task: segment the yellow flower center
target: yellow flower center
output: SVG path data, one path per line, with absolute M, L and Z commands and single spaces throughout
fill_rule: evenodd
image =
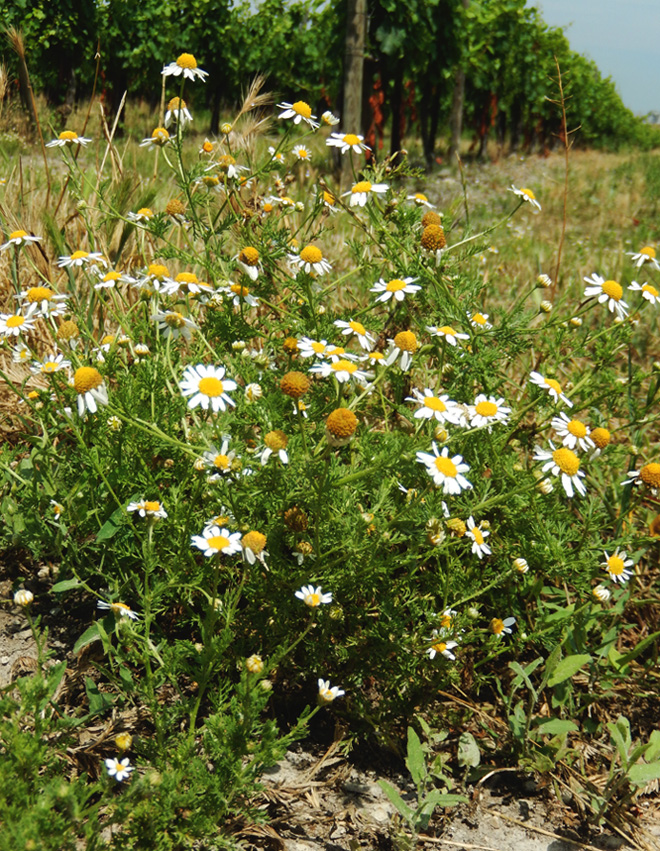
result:
M 48 361 L 43 364 L 41 368 L 41 372 L 48 374 L 52 373 L 56 371 L 58 367 L 57 363 L 53 361 Z
M 349 326 L 353 332 L 359 335 L 365 335 L 366 330 L 362 324 L 358 322 L 354 321 L 350 321 Z
M 407 285 L 403 280 L 399 279 L 393 279 L 387 283 L 386 287 L 386 291 L 391 292 L 395 292 L 403 290 Z
M 600 427 L 598 427 L 591 432 L 591 437 L 597 448 L 602 449 L 606 447 L 610 443 L 611 435 L 607 429 Z
M 238 256 L 239 261 L 249 266 L 256 266 L 259 261 L 259 253 L 254 247 L 248 246 L 241 250 Z
M 571 420 L 567 425 L 567 431 L 574 436 L 578 438 L 584 438 L 587 433 L 587 429 L 585 425 L 581 422 L 577 420 Z
M 420 241 L 423 248 L 432 251 L 440 250 L 446 246 L 446 240 L 443 228 L 437 224 L 429 224 L 423 231 Z
M 305 596 L 304 601 L 307 606 L 312 607 L 317 607 L 320 603 L 320 595 L 317 593 L 310 593 Z
M 181 215 L 185 215 L 185 207 L 183 203 L 178 199 L 172 199 L 167 203 L 166 208 L 166 214 L 174 216 Z
M 562 390 L 561 386 L 557 380 L 553 379 L 545 379 L 545 384 L 551 389 L 555 391 L 558 396 L 562 394 Z
M 24 237 L 28 236 L 27 232 L 23 230 L 17 230 L 9 234 L 9 240 L 19 239 L 23 239 Z
M 74 374 L 74 388 L 80 395 L 100 386 L 104 381 L 98 370 L 92 367 L 79 367 Z
M 340 356 L 345 353 L 345 349 L 343 347 L 335 346 L 328 346 L 326 353 L 329 356 Z
M 209 397 L 217 397 L 222 395 L 223 391 L 223 382 L 212 376 L 203 378 L 199 381 L 198 388 L 199 392 Z
M 168 103 L 167 108 L 169 111 L 183 109 L 187 108 L 186 102 L 178 97 L 173 97 Z
M 308 245 L 301 250 L 300 255 L 300 259 L 306 263 L 315 264 L 320 262 L 323 258 L 321 250 L 317 247 L 312 245 Z
M 379 360 L 383 360 L 384 358 L 384 354 L 380 352 L 370 352 L 369 355 L 370 360 L 378 361 Z
M 293 103 L 291 107 L 295 113 L 308 120 L 311 117 L 312 113 L 311 107 L 305 102 L 301 101 L 296 101 L 298 102 Z
M 20 327 L 25 322 L 25 318 L 21 315 L 14 315 L 9 317 L 6 321 L 6 326 L 9 328 L 13 328 Z
M 207 140 L 203 143 L 202 148 L 202 150 L 206 153 L 212 153 L 214 148 L 213 147 L 213 143 Z
M 324 190 L 323 193 L 323 200 L 326 204 L 330 206 L 334 206 L 336 200 L 334 196 L 328 192 Z
M 372 187 L 372 183 L 368 181 L 360 181 L 352 187 L 352 194 L 367 193 L 371 191 Z
M 491 632 L 496 635 L 500 635 L 504 629 L 504 624 L 502 619 L 497 618 L 493 618 L 490 625 Z
M 571 477 L 576 475 L 580 466 L 580 462 L 574 452 L 564 447 L 556 450 L 551 454 L 555 463 L 563 473 Z
M 426 196 L 422 193 L 415 193 L 414 196 L 415 201 L 422 202 L 427 202 L 428 200 L 427 196 Z
M 642 291 L 647 293 L 655 298 L 658 298 L 659 293 L 657 289 L 651 285 L 645 283 L 642 287 Z
M 85 251 L 80 250 L 76 250 L 71 256 L 71 260 L 76 260 L 85 258 L 89 256 L 89 253 Z
M 432 396 L 424 398 L 424 406 L 436 412 L 445 412 L 447 409 L 447 407 L 443 401 L 437 397 Z
M 257 531 L 254 530 L 249 532 L 242 537 L 241 542 L 244 548 L 250 549 L 256 556 L 264 550 L 267 540 L 265 535 Z
M 451 615 L 443 615 L 443 616 L 440 622 L 442 628 L 445 629 L 449 629 L 452 625 L 452 619 Z
M 230 286 L 231 293 L 232 292 L 240 297 L 246 298 L 249 294 L 249 290 L 247 287 L 236 284 Z
M 213 462 L 215 467 L 219 469 L 225 470 L 230 468 L 231 462 L 228 456 L 224 454 L 217 454 L 214 458 Z
M 523 194 L 529 199 L 532 200 L 536 200 L 533 191 L 527 188 L 521 188 L 520 191 Z
M 176 63 L 180 68 L 187 69 L 193 70 L 197 68 L 197 62 L 194 55 L 187 53 L 183 53 L 177 58 Z
M 262 207 L 263 211 L 267 213 L 272 212 L 273 208 L 273 205 L 269 202 L 265 202 Z
M 437 653 L 443 653 L 447 648 L 447 646 L 445 642 L 439 642 L 433 645 L 432 644 L 432 649 Z
M 357 135 L 353 134 L 344 134 L 342 141 L 346 144 L 353 146 L 354 145 L 358 145 L 360 141 Z
M 456 331 L 450 326 L 443 326 L 438 329 L 438 333 L 447 336 L 456 336 Z
M 326 345 L 322 343 L 314 341 L 311 345 L 312 350 L 317 354 L 322 354 L 326 349 Z
M 119 615 L 123 612 L 130 612 L 131 610 L 129 606 L 120 602 L 110 604 L 110 608 L 115 614 Z
M 656 252 L 654 248 L 650 246 L 645 246 L 640 250 L 639 254 L 645 255 L 651 259 L 656 259 Z
M 182 328 L 185 324 L 185 320 L 183 315 L 178 312 L 173 311 L 166 314 L 164 318 L 164 322 L 170 327 L 177 328 Z
M 180 283 L 184 283 L 188 284 L 193 283 L 198 283 L 198 279 L 195 273 L 181 272 L 176 276 L 175 280 Z
M 297 155 L 300 159 L 304 159 L 308 158 L 309 154 L 309 152 L 306 148 L 300 147 L 296 150 Z
M 115 271 L 111 271 L 104 276 L 102 280 L 103 282 L 116 281 L 121 277 L 120 273 Z
M 611 574 L 619 576 L 623 573 L 625 569 L 625 565 L 623 560 L 619 556 L 613 555 L 607 559 L 607 569 Z
M 150 277 L 161 279 L 168 276 L 169 274 L 168 268 L 164 265 L 160 264 L 150 264 L 148 267 L 148 273 Z
M 289 437 L 281 430 L 273 430 L 265 435 L 264 440 L 265 445 L 274 452 L 286 449 Z
M 296 371 L 290 371 L 283 376 L 280 382 L 280 388 L 284 394 L 292 398 L 297 399 L 304 395 L 309 390 L 310 384 L 310 380 L 304 373 Z
M 156 512 L 161 510 L 161 505 L 159 501 L 145 501 L 144 507 L 147 512 Z
M 353 363 L 345 359 L 341 359 L 335 362 L 331 366 L 332 370 L 337 372 L 341 371 L 345 371 L 351 373 L 351 374 L 357 370 L 357 366 Z
M 101 343 L 101 345 L 112 345 L 115 341 L 115 335 L 106 335 L 102 338 Z
M 217 535 L 209 538 L 207 542 L 208 546 L 209 547 L 219 551 L 223 550 L 229 546 L 230 542 L 228 538 L 222 535 Z
M 397 334 L 394 339 L 394 345 L 402 351 L 406 351 L 412 353 L 416 351 L 418 346 L 416 337 L 414 333 L 410 331 L 402 331 Z
M 471 530 L 474 541 L 479 545 L 482 545 L 484 542 L 484 537 L 480 529 L 475 527 Z
M 217 164 L 219 168 L 227 170 L 231 166 L 236 164 L 236 160 L 233 156 L 226 154 L 219 156 Z
M 326 427 L 333 436 L 339 438 L 345 438 L 353 435 L 357 427 L 358 421 L 356 416 L 350 409 L 344 408 L 339 408 L 330 413 L 326 421 Z
M 498 409 L 496 404 L 488 401 L 481 401 L 475 406 L 475 410 L 478 415 L 486 417 L 492 417 L 497 413 Z
M 623 293 L 623 289 L 618 282 L 612 280 L 608 280 L 602 283 L 602 291 L 610 298 L 616 301 L 621 300 Z
M 438 471 L 446 477 L 449 478 L 455 478 L 458 473 L 456 466 L 450 458 L 443 456 L 439 456 L 435 458 L 435 465 Z
M 60 133 L 58 138 L 64 141 L 71 142 L 78 138 L 77 132 L 67 130 Z
M 54 292 L 50 288 L 44 287 L 32 287 L 27 292 L 27 300 L 32 303 L 49 300 L 54 296 Z
M 152 135 L 152 141 L 164 143 L 171 137 L 167 129 L 162 127 L 158 127 L 153 130 Z
M 640 477 L 645 484 L 654 488 L 660 488 L 660 464 L 656 463 L 650 463 L 643 466 L 640 470 Z
M 481 325 L 485 325 L 487 321 L 483 315 L 479 313 L 477 313 L 472 315 L 472 321 L 477 324 Z

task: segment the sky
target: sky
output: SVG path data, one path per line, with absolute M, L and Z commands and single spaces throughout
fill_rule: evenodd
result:
M 528 5 L 538 7 L 547 25 L 563 27 L 572 49 L 593 59 L 604 76 L 612 78 L 625 105 L 637 114 L 645 114 L 651 111 L 660 111 L 660 0 L 528 0 Z

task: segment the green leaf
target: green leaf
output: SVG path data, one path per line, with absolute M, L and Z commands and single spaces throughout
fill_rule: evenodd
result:
M 460 735 L 458 743 L 458 752 L 457 757 L 459 766 L 473 768 L 479 765 L 481 757 L 479 748 L 475 738 L 472 734 L 466 731 Z
M 103 541 L 108 540 L 114 536 L 121 526 L 121 521 L 125 514 L 124 507 L 120 507 L 115 510 L 107 521 L 103 525 L 97 534 L 96 539 L 96 543 Z
M 592 660 L 591 654 L 576 654 L 562 659 L 555 667 L 552 674 L 548 680 L 548 684 L 551 688 L 571 678 L 585 665 Z
M 611 738 L 618 751 L 624 767 L 628 765 L 628 754 L 631 747 L 631 741 L 630 726 L 627 718 L 620 715 L 616 722 L 609 722 L 607 726 L 610 732 Z
M 427 770 L 425 756 L 419 737 L 412 727 L 408 727 L 407 735 L 408 739 L 407 744 L 407 750 L 406 765 L 412 777 L 415 786 L 419 789 L 427 775 Z
M 630 767 L 628 771 L 628 778 L 631 784 L 640 787 L 645 786 L 652 781 L 660 778 L 660 760 L 652 763 L 638 763 Z
M 55 584 L 52 588 L 52 592 L 57 593 L 61 593 L 72 589 L 80 586 L 80 581 L 76 578 L 64 580 Z
M 397 791 L 387 781 L 379 780 L 378 784 L 394 806 L 401 816 L 409 822 L 413 822 L 414 812 L 403 800 Z
M 616 665 L 620 668 L 626 665 L 633 660 L 645 650 L 650 645 L 656 641 L 660 635 L 660 631 L 656 631 L 639 642 L 633 650 L 619 657 L 616 661 Z
M 537 725 L 536 730 L 544 735 L 556 735 L 571 732 L 575 732 L 579 730 L 579 726 L 572 721 L 565 719 L 554 718 L 542 722 Z
M 85 681 L 85 688 L 89 703 L 89 715 L 105 712 L 104 711 L 113 705 L 114 699 L 111 695 L 105 694 L 100 692 L 96 684 L 91 678 L 87 677 Z
M 545 664 L 544 673 L 539 690 L 542 691 L 547 686 L 549 678 L 551 677 L 557 665 L 560 661 L 562 656 L 562 650 L 561 645 L 556 645 L 548 657 Z
M 83 633 L 74 644 L 73 653 L 76 654 L 86 646 L 96 641 L 105 638 L 110 634 L 114 633 L 116 626 L 114 616 L 110 615 L 96 622 Z

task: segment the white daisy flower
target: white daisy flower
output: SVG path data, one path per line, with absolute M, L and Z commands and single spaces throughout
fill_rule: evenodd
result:
M 77 401 L 78 412 L 80 417 L 84 417 L 87 412 L 94 414 L 98 409 L 98 405 L 108 405 L 107 390 L 102 376 L 95 367 L 78 367 L 74 374 L 73 385 L 78 394 Z
M 31 304 L 24 313 L 18 312 L 14 314 L 0 314 L 0 336 L 9 337 L 19 337 L 22 333 L 33 330 L 35 321 L 38 316 L 36 304 Z
M 366 372 L 360 369 L 357 364 L 346 355 L 345 357 L 333 360 L 332 362 L 322 361 L 311 367 L 309 371 L 314 374 L 319 374 L 325 377 L 333 376 L 340 383 L 344 383 L 352 381 L 359 383 L 367 382 L 371 376 Z
M 235 258 L 243 270 L 250 278 L 253 282 L 257 280 L 261 266 L 259 253 L 257 249 L 252 246 L 245 246 Z
M 46 356 L 42 361 L 33 361 L 29 368 L 33 374 L 51 374 L 71 366 L 71 362 L 65 359 L 63 354 L 59 353 Z
M 334 347 L 328 345 L 327 340 L 316 341 L 306 336 L 298 340 L 297 346 L 299 354 L 303 358 L 313 357 L 320 358 L 325 358 L 329 356 L 327 352 Z
M 150 149 L 161 148 L 170 142 L 171 138 L 168 130 L 164 127 L 156 127 L 152 132 L 151 136 L 143 139 L 138 146 L 142 147 L 146 147 Z
M 655 306 L 660 303 L 660 293 L 657 288 L 647 283 L 641 285 L 637 282 L 633 281 L 628 288 L 629 290 L 634 291 L 641 292 L 643 298 Z
M 613 555 L 609 556 L 607 552 L 604 553 L 605 561 L 601 562 L 601 566 L 606 570 L 613 581 L 623 584 L 629 580 L 633 574 L 634 561 L 627 557 L 626 551 L 620 551 L 618 547 Z
M 232 555 L 242 551 L 242 547 L 240 542 L 241 536 L 240 532 L 231 533 L 225 528 L 214 525 L 204 529 L 202 535 L 191 536 L 191 544 L 199 549 L 204 553 L 205 557 L 209 558 L 217 554 L 226 555 Z
M 598 303 L 607 303 L 608 309 L 622 319 L 627 316 L 628 304 L 622 299 L 623 293 L 623 288 L 618 282 L 611 280 L 607 280 L 594 273 L 591 278 L 587 277 L 583 279 L 589 285 L 584 292 L 584 298 L 597 297 Z
M 412 195 L 407 196 L 407 200 L 413 201 L 417 206 L 424 206 L 430 209 L 434 209 L 435 205 L 431 204 L 425 194 L 419 192 Z
M 217 481 L 232 472 L 232 464 L 237 455 L 234 450 L 229 451 L 229 445 L 230 437 L 227 435 L 223 435 L 223 441 L 219 450 L 213 445 L 209 451 L 204 452 L 202 457 L 206 468 L 212 471 L 208 481 Z
M 611 597 L 611 591 L 601 584 L 599 584 L 593 588 L 592 593 L 593 597 L 597 600 L 602 603 L 609 601 Z
M 400 302 L 404 300 L 407 294 L 413 294 L 421 290 L 421 286 L 414 284 L 417 279 L 409 277 L 402 279 L 395 278 L 386 282 L 382 277 L 369 291 L 381 294 L 376 298 L 376 302 L 387 302 L 391 297 Z
M 350 196 L 350 206 L 359 206 L 364 207 L 371 196 L 375 194 L 383 194 L 387 192 L 390 187 L 386 184 L 373 184 L 369 181 L 364 180 L 355 184 L 349 192 L 343 194 L 342 197 Z
M 326 141 L 326 146 L 336 147 L 340 148 L 340 153 L 344 154 L 351 150 L 358 155 L 364 151 L 369 151 L 372 149 L 364 143 L 364 136 L 350 133 L 348 134 L 342 134 L 334 131 Z
M 385 356 L 385 362 L 390 367 L 400 357 L 400 367 L 403 371 L 407 371 L 411 366 L 413 357 L 419 346 L 415 333 L 407 330 L 397 333 L 394 339 L 389 339 L 390 348 Z
M 128 503 L 126 511 L 131 512 L 137 512 L 140 517 L 156 520 L 167 518 L 167 513 L 160 502 L 156 500 L 140 500 L 140 501 Z
M 423 394 L 415 388 L 412 390 L 413 396 L 405 398 L 409 401 L 417 402 L 421 407 L 414 414 L 414 418 L 434 419 L 438 422 L 443 423 L 452 423 L 457 424 L 458 420 L 457 403 L 449 398 L 446 394 L 438 396 L 429 388 L 424 388 Z
M 627 255 L 631 257 L 637 268 L 641 268 L 646 263 L 658 271 L 660 271 L 660 265 L 656 258 L 656 250 L 650 246 L 644 246 L 638 253 L 626 252 Z
M 516 195 L 521 198 L 526 202 L 530 203 L 532 206 L 540 211 L 541 207 L 540 203 L 537 201 L 533 191 L 527 188 L 523 188 L 517 189 L 513 184 L 508 191 L 512 191 Z
M 456 455 L 451 458 L 447 455 L 449 451 L 447 447 L 443 448 L 442 452 L 438 451 L 437 443 L 432 442 L 433 454 L 416 452 L 417 461 L 425 465 L 428 473 L 433 480 L 436 487 L 442 487 L 445 494 L 456 495 L 460 494 L 462 490 L 471 489 L 473 485 L 462 475 L 471 469 L 464 463 L 461 455 Z
M 318 681 L 318 697 L 320 705 L 326 705 L 333 702 L 337 698 L 345 695 L 345 691 L 337 686 L 330 687 L 330 681 L 319 678 Z
M 576 419 L 571 419 L 562 411 L 558 417 L 553 418 L 551 422 L 551 426 L 562 439 L 562 443 L 570 449 L 575 449 L 576 445 L 583 451 L 588 451 L 595 448 L 595 444 L 590 435 L 590 429 L 580 421 Z
M 46 144 L 46 147 L 63 147 L 75 145 L 86 146 L 93 139 L 79 136 L 75 132 L 66 130 L 60 133 L 58 137 Z
M 257 307 L 259 304 L 259 298 L 252 294 L 248 287 L 238 284 L 231 284 L 224 290 L 229 296 L 234 307 L 240 307 L 241 303 L 245 304 L 249 307 Z
M 180 123 L 182 128 L 188 123 L 192 122 L 193 118 L 187 107 L 186 102 L 178 97 L 174 97 L 168 102 L 164 120 L 164 125 L 167 129 L 173 121 Z
M 27 346 L 22 342 L 18 342 L 16 346 L 13 347 L 12 352 L 12 361 L 15 363 L 25 363 L 30 360 L 32 353 L 28 346 Z
M 312 114 L 311 108 L 305 101 L 298 101 L 294 103 L 285 102 L 277 104 L 277 108 L 284 110 L 277 117 L 283 119 L 293 119 L 293 124 L 299 124 L 302 120 L 309 125 L 312 129 L 318 129 L 319 125 L 315 120 L 316 116 Z
M 493 424 L 500 422 L 507 422 L 511 408 L 504 406 L 504 399 L 492 396 L 488 397 L 484 394 L 479 394 L 475 400 L 474 405 L 468 407 L 468 413 L 471 427 L 476 428 L 488 427 L 490 432 Z
M 469 335 L 460 333 L 456 331 L 450 326 L 426 326 L 427 331 L 433 336 L 438 336 L 444 338 L 446 342 L 453 346 L 456 346 L 458 340 L 469 340 Z
M 467 529 L 466 534 L 473 541 L 471 549 L 472 553 L 476 554 L 480 560 L 485 555 L 491 555 L 491 548 L 485 543 L 485 538 L 490 535 L 490 532 L 481 528 L 475 524 L 474 518 L 470 516 L 467 521 Z
M 622 486 L 631 484 L 636 485 L 644 484 L 655 494 L 660 488 L 660 464 L 656 462 L 652 462 L 642 466 L 638 471 L 632 470 L 628 472 L 628 479 L 622 482 Z
M 240 173 L 249 170 L 247 166 L 238 165 L 235 158 L 228 154 L 223 154 L 212 164 L 207 168 L 207 172 L 216 169 L 226 175 L 231 179 L 240 179 L 241 175 Z
M 561 386 L 557 380 L 550 378 L 546 378 L 537 372 L 530 372 L 530 381 L 534 384 L 548 391 L 548 392 L 555 402 L 562 401 L 569 407 L 573 407 L 573 403 L 564 394 Z
M 306 146 L 301 144 L 302 145 L 296 145 L 292 148 L 292 152 L 296 159 L 300 161 L 309 161 L 311 158 L 311 152 Z
M 78 250 L 69 256 L 60 256 L 57 264 L 59 268 L 71 268 L 97 264 L 107 267 L 107 263 L 101 252 L 87 252 L 82 250 Z
M 237 386 L 235 381 L 225 378 L 225 369 L 221 366 L 199 364 L 195 366 L 190 365 L 185 368 L 182 381 L 178 384 L 184 397 L 189 397 L 188 408 L 193 409 L 199 406 L 204 410 L 211 410 L 215 413 L 227 410 L 227 405 L 235 406 L 235 402 L 227 395 L 228 391 L 235 390 Z
M 114 758 L 105 759 L 106 770 L 109 776 L 113 778 L 118 782 L 121 782 L 129 777 L 134 768 L 130 763 L 129 758 L 127 757 L 121 760 Z
M 204 82 L 209 73 L 197 67 L 197 62 L 193 54 L 183 53 L 178 57 L 176 61 L 164 66 L 161 72 L 162 76 L 173 76 L 177 77 L 181 75 L 192 81 L 199 79 Z
M 267 433 L 264 437 L 264 441 L 265 447 L 261 450 L 256 452 L 254 457 L 259 460 L 262 466 L 265 466 L 271 456 L 275 454 L 284 465 L 288 464 L 289 458 L 286 449 L 289 439 L 283 431 L 277 429 Z
M 166 339 L 170 337 L 175 340 L 181 336 L 188 342 L 192 337 L 192 331 L 197 328 L 196 324 L 191 320 L 178 311 L 172 310 L 160 311 L 151 316 L 152 321 L 157 321 L 163 337 Z
M 516 622 L 516 617 L 509 617 L 504 619 L 496 618 L 491 619 L 490 630 L 497 638 L 502 638 L 503 635 L 508 634 L 508 635 L 512 634 L 512 628 Z
M 252 530 L 242 536 L 241 543 L 243 550 L 243 558 L 248 564 L 252 565 L 259 561 L 267 570 L 266 557 L 270 554 L 264 549 L 267 542 L 266 536 L 256 530 Z
M 321 251 L 318 247 L 310 244 L 306 246 L 297 254 L 292 253 L 287 255 L 287 259 L 290 265 L 309 274 L 313 272 L 318 275 L 322 275 L 332 270 L 331 264 L 325 260 Z
M 322 593 L 321 585 L 315 588 L 312 584 L 301 587 L 301 589 L 295 592 L 295 597 L 303 601 L 309 608 L 315 608 L 322 604 L 330 604 L 333 598 L 331 593 Z
M 580 461 L 573 451 L 563 446 L 556 450 L 554 444 L 550 442 L 551 450 L 545 450 L 537 447 L 533 460 L 546 462 L 542 468 L 543 472 L 551 471 L 554 476 L 561 477 L 562 485 L 568 497 L 572 498 L 576 491 L 583 497 L 586 493 L 586 488 L 581 480 L 585 475 L 580 468 Z
M 25 230 L 18 230 L 10 233 L 6 243 L 0 245 L 0 251 L 6 250 L 13 245 L 17 247 L 26 244 L 42 241 L 41 237 L 28 234 Z
M 490 315 L 478 312 L 472 313 L 468 312 L 467 315 L 469 321 L 473 328 L 483 330 L 488 330 L 493 328 L 492 324 L 488 322 L 489 316 Z
M 361 348 L 368 352 L 372 349 L 375 342 L 375 338 L 371 333 L 367 332 L 362 324 L 354 320 L 345 321 L 343 320 L 337 320 L 332 324 L 341 329 L 341 333 L 346 336 L 355 335 L 358 339 Z
M 127 618 L 133 620 L 138 620 L 140 616 L 127 605 L 120 602 L 110 603 L 100 600 L 97 603 L 97 609 L 105 611 L 112 611 L 115 616 L 119 618 Z
M 451 651 L 458 646 L 458 642 L 454 641 L 445 641 L 440 631 L 434 629 L 430 638 L 431 646 L 426 649 L 426 652 L 432 661 L 438 654 L 449 660 L 455 661 L 456 657 Z
M 66 302 L 69 298 L 69 294 L 65 293 L 58 293 L 48 286 L 40 285 L 32 287 L 16 296 L 20 301 L 22 305 L 37 306 L 37 311 L 36 316 L 48 317 L 59 316 L 63 315 L 67 310 Z
M 279 151 L 273 146 L 269 146 L 268 151 L 271 156 L 271 160 L 276 162 L 282 165 L 285 163 L 285 155 L 283 152 Z
M 29 590 L 23 588 L 16 591 L 13 597 L 14 604 L 20 606 L 24 608 L 30 605 L 34 600 L 34 594 Z

